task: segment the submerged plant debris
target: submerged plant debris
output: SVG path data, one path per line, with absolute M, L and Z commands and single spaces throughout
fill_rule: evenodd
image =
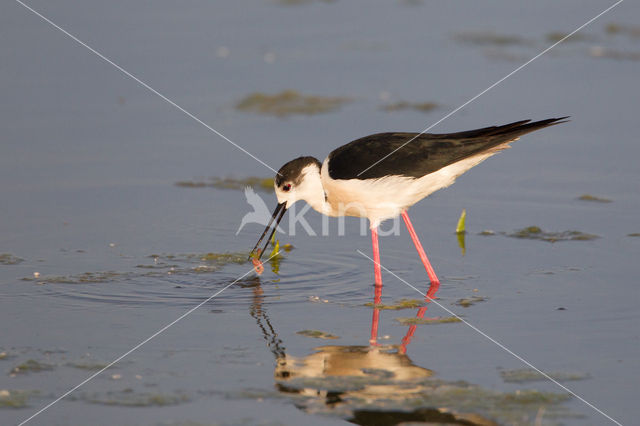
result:
M 455 304 L 459 306 L 466 307 L 464 308 L 469 307 L 475 304 L 475 303 L 482 302 L 488 300 L 484 297 L 478 296 L 473 296 L 469 298 L 464 298 L 457 300 Z
M 625 35 L 636 38 L 640 37 L 640 26 L 636 25 L 619 24 L 615 23 L 609 23 L 605 28 L 606 33 L 613 35 L 619 35 L 617 34 Z
M 542 240 L 547 242 L 568 241 L 583 241 L 592 240 L 600 238 L 598 235 L 584 233 L 580 231 L 572 231 L 574 230 L 559 232 L 549 232 L 543 231 L 539 226 L 530 226 L 505 235 L 510 237 L 524 239 Z
M 304 95 L 295 90 L 285 90 L 275 94 L 268 94 L 260 92 L 256 92 L 249 95 L 240 101 L 236 106 L 238 110 L 266 115 L 271 115 L 281 117 L 297 114 L 311 115 L 329 112 L 335 110 L 344 104 L 352 101 L 352 99 L 347 97 L 331 97 L 312 95 Z
M 137 265 L 138 268 L 151 269 L 163 269 L 162 274 L 183 274 L 195 272 L 198 273 L 207 273 L 214 272 L 229 264 L 243 264 L 247 262 L 248 253 L 244 252 L 230 252 L 220 253 L 211 252 L 207 253 L 167 254 L 155 254 L 148 256 L 153 260 L 153 264 L 145 264 Z M 152 272 L 145 275 L 154 275 Z
M 597 202 L 604 203 L 608 203 L 612 202 L 612 200 L 588 194 L 584 194 L 580 196 L 579 195 L 578 200 L 587 201 Z
M 12 254 L 8 253 L 0 253 L 0 264 L 3 265 L 15 265 L 20 263 L 24 261 L 24 259 L 18 257 Z
M 206 180 L 196 181 L 179 181 L 174 184 L 177 186 L 191 188 L 196 188 L 211 187 L 219 189 L 223 189 L 242 190 L 249 187 L 266 192 L 274 192 L 274 182 L 273 178 L 250 177 L 242 178 L 234 178 L 230 177 L 224 178 L 216 177 L 212 177 Z
M 422 307 L 425 305 L 424 301 L 416 299 L 402 299 L 392 304 L 375 304 L 371 302 L 365 304 L 364 306 L 369 307 L 374 307 L 378 309 L 385 310 L 393 310 L 410 309 Z
M 412 325 L 433 324 L 456 323 L 461 322 L 461 319 L 457 317 L 452 316 L 450 317 L 424 318 L 420 318 L 414 317 L 409 318 L 399 317 L 394 320 L 403 325 Z
M 91 371 L 96 370 L 101 370 L 107 367 L 110 364 L 88 361 L 78 361 L 76 362 L 70 362 L 66 363 L 67 366 L 78 369 Z
M 79 399 L 91 403 L 112 406 L 140 407 L 163 406 L 171 406 L 191 401 L 191 399 L 187 394 L 180 392 L 166 393 L 142 392 L 138 392 L 130 388 L 128 388 L 118 391 L 97 392 L 93 393 L 84 393 L 71 399 Z
M 398 102 L 390 103 L 386 104 L 381 107 L 384 111 L 391 112 L 410 109 L 422 112 L 430 112 L 440 106 L 436 103 L 432 102 L 414 102 L 400 101 Z
M 27 277 L 22 278 L 23 281 L 37 281 L 38 283 L 65 284 L 103 283 L 113 281 L 128 274 L 112 271 L 100 271 L 98 272 L 87 272 L 75 275 Z
M 500 375 L 505 382 L 512 383 L 520 383 L 549 380 L 544 375 L 533 369 L 523 368 L 524 369 L 504 370 L 500 370 Z M 583 380 L 589 378 L 589 374 L 579 373 L 573 373 L 554 372 L 546 374 L 556 380 L 561 381 Z
M 0 408 L 23 408 L 28 406 L 28 401 L 30 396 L 38 393 L 34 391 L 18 390 L 0 389 Z
M 589 49 L 589 53 L 591 57 L 617 60 L 632 61 L 640 61 L 640 52 L 620 50 L 615 49 L 601 46 L 593 46 Z
M 586 41 L 593 40 L 595 37 L 587 34 L 577 33 L 573 34 L 569 37 L 567 37 L 570 33 L 561 32 L 557 31 L 558 32 L 551 32 L 547 34 L 545 38 L 547 42 L 557 42 L 561 40 L 564 43 L 571 41 L 575 42 L 582 41 Z
M 491 31 L 483 31 L 481 32 L 465 32 L 454 34 L 453 38 L 457 41 L 468 44 L 487 46 L 523 45 L 531 45 L 532 42 L 518 35 L 499 34 Z
M 304 336 L 313 338 L 326 339 L 339 339 L 339 336 L 317 330 L 302 330 L 297 332 L 296 333 L 296 334 Z
M 35 372 L 48 371 L 52 370 L 56 367 L 53 365 L 40 362 L 33 359 L 29 359 L 11 369 L 10 375 L 21 374 L 25 374 Z

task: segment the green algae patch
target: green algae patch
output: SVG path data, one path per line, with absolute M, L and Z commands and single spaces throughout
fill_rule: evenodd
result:
M 38 392 L 32 391 L 18 390 L 0 389 L 0 408 L 23 408 L 28 406 L 29 397 Z
M 12 254 L 8 253 L 0 253 L 0 265 L 15 265 L 20 263 L 24 261 L 24 259 L 18 257 Z
M 452 317 L 425 318 L 419 318 L 415 317 L 407 318 L 399 317 L 394 320 L 402 325 L 411 325 L 434 324 L 457 323 L 461 322 L 461 318 L 450 316 Z
M 201 255 L 199 258 L 200 260 L 205 262 L 224 263 L 224 264 L 231 263 L 242 263 L 246 262 L 246 255 L 243 253 L 215 253 L 212 252 Z
M 560 32 L 551 32 L 547 33 L 545 37 L 547 42 L 558 42 L 562 40 L 562 43 L 570 41 L 576 42 L 581 41 L 588 41 L 594 38 L 584 34 L 578 33 L 569 36 L 570 33 Z
M 484 32 L 470 32 L 458 33 L 453 36 L 454 40 L 462 43 L 481 46 L 496 46 L 519 45 L 521 46 L 526 45 L 531 45 L 532 42 L 518 35 L 499 34 L 491 31 Z
M 602 58 L 623 61 L 640 61 L 640 52 L 620 50 L 602 47 L 603 46 L 592 46 L 589 50 L 589 56 L 596 58 Z
M 338 339 L 341 337 L 317 330 L 302 330 L 297 332 L 296 333 L 296 334 L 301 335 L 307 337 L 322 339 Z
M 530 226 L 505 235 L 510 237 L 524 239 L 540 240 L 549 242 L 568 241 L 586 241 L 600 238 L 599 236 L 592 234 L 584 233 L 580 231 L 572 231 L 574 230 L 559 232 L 549 232 L 543 231 L 539 226 Z
M 522 383 L 549 380 L 545 376 L 536 370 L 524 368 L 525 369 L 503 370 L 500 371 L 500 375 L 505 382 L 512 383 Z M 583 380 L 589 378 L 589 374 L 575 373 L 551 372 L 546 374 L 555 380 L 562 381 L 568 381 Z
M 77 362 L 70 362 L 66 363 L 66 366 L 82 370 L 94 371 L 101 370 L 107 367 L 110 364 L 94 362 L 86 361 L 79 361 Z
M 236 104 L 236 108 L 241 111 L 280 117 L 284 117 L 297 114 L 300 115 L 311 115 L 325 113 L 333 111 L 337 109 L 344 104 L 352 101 L 352 99 L 347 97 L 330 97 L 314 95 L 304 95 L 295 90 L 285 90 L 275 94 L 268 94 L 260 92 L 255 92 L 247 96 Z
M 613 201 L 612 200 L 600 197 L 595 196 L 590 194 L 584 194 L 580 196 L 579 195 L 578 200 L 585 201 L 597 202 L 602 203 L 610 203 Z
M 424 301 L 416 299 L 401 299 L 397 302 L 392 304 L 375 304 L 371 302 L 365 304 L 364 306 L 368 307 L 372 307 L 383 310 L 396 310 L 418 308 L 424 306 Z
M 22 278 L 23 281 L 36 281 L 40 283 L 61 284 L 73 284 L 96 283 L 101 283 L 113 281 L 126 275 L 126 274 L 113 271 L 101 271 L 99 272 L 87 272 L 75 275 L 59 276 L 27 277 Z
M 34 372 L 51 371 L 56 367 L 53 365 L 44 363 L 31 359 L 30 359 L 10 369 L 10 375 L 22 374 L 26 374 Z
M 189 396 L 181 392 L 167 393 L 137 392 L 130 388 L 119 391 L 114 391 L 91 393 L 82 394 L 80 397 L 75 397 L 86 402 L 110 406 L 137 407 L 168 406 L 172 406 L 191 401 Z
M 438 103 L 430 102 L 416 102 L 398 101 L 400 102 L 389 103 L 382 106 L 381 109 L 387 112 L 392 112 L 404 110 L 414 110 L 422 112 L 430 112 L 439 107 Z
M 211 187 L 219 189 L 242 190 L 249 187 L 266 192 L 274 192 L 274 182 L 273 178 L 253 177 L 238 178 L 228 177 L 224 178 L 216 177 L 212 177 L 206 180 L 196 181 L 179 181 L 175 183 L 176 186 L 190 188 L 200 188 Z
M 462 307 L 469 307 L 475 304 L 475 303 L 482 302 L 488 300 L 484 297 L 478 296 L 473 296 L 469 298 L 464 298 L 457 300 L 455 304 Z
M 640 37 L 640 26 L 629 25 L 623 24 L 609 23 L 605 28 L 605 33 L 612 35 L 625 35 L 636 38 Z

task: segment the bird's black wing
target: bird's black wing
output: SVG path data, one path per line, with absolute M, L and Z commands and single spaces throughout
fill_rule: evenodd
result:
M 446 134 L 390 133 L 375 134 L 358 139 L 336 149 L 329 154 L 329 174 L 332 179 L 375 179 L 390 175 L 399 175 L 418 178 L 461 160 L 481 153 L 497 146 L 513 140 L 524 134 L 546 127 L 564 122 L 567 117 L 562 117 L 533 122 L 529 120 L 520 121 L 501 126 L 496 126 L 462 132 Z

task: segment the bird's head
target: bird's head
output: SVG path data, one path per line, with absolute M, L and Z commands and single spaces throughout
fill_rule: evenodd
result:
M 320 181 L 320 172 L 321 164 L 315 157 L 299 157 L 283 165 L 277 173 L 274 180 L 274 186 L 278 204 L 268 225 L 252 251 L 251 256 L 257 254 L 258 260 L 264 251 L 264 249 L 257 253 L 256 251 L 274 222 L 275 224 L 266 244 L 268 243 L 279 224 L 286 210 L 299 200 L 307 200 L 314 196 L 317 196 L 317 188 Z
M 312 157 L 299 157 L 289 162 L 282 166 L 275 177 L 274 182 L 275 191 L 279 204 L 284 204 L 284 208 L 290 208 L 296 201 L 307 199 L 308 196 L 313 194 L 314 187 L 313 182 L 313 178 L 319 176 L 321 164 L 318 160 Z

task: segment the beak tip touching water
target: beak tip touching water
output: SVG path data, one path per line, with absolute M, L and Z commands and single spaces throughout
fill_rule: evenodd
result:
M 257 273 L 260 274 L 264 269 L 260 260 L 279 224 L 283 217 L 286 210 L 286 202 L 278 204 L 270 220 L 260 238 L 250 253 L 248 260 L 251 260 Z M 261 243 L 274 222 L 275 220 L 275 223 L 267 240 L 263 249 L 257 248 Z

